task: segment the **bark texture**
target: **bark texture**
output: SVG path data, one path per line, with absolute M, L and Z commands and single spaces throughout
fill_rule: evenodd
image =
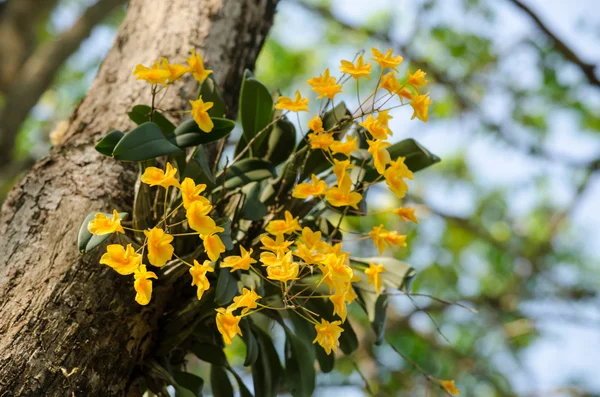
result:
M 63 142 L 33 168 L 12 190 L 2 208 L 0 222 L 0 396 L 101 396 L 124 395 L 130 386 L 135 365 L 152 352 L 154 331 L 169 298 L 167 288 L 155 283 L 155 296 L 151 305 L 142 308 L 133 301 L 132 277 L 121 276 L 97 262 L 103 250 L 81 257 L 76 246 L 77 231 L 83 218 L 93 210 L 130 209 L 136 172 L 122 163 L 98 155 L 92 145 L 111 128 L 125 129 L 132 126 L 125 113 L 133 104 L 149 102 L 148 84 L 135 81 L 131 73 L 136 63 L 147 64 L 163 56 L 180 63 L 192 47 L 200 49 L 222 88 L 231 113 L 235 112 L 240 80 L 244 69 L 251 68 L 272 22 L 276 0 L 133 0 L 113 46 L 87 95 L 72 115 Z M 161 108 L 184 109 L 189 107 L 187 101 L 198 87 L 191 81 L 171 89 L 161 104 Z

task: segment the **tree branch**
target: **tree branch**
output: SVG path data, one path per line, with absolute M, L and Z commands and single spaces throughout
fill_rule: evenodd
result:
M 41 96 L 49 87 L 56 73 L 64 63 L 79 47 L 82 41 L 89 36 L 94 27 L 118 6 L 124 4 L 124 0 L 100 0 L 88 8 L 72 27 L 53 40 L 39 47 L 25 62 L 20 68 L 20 72 L 13 79 L 13 84 L 6 88 L 6 102 L 0 113 L 0 167 L 7 165 L 10 161 L 16 137 L 20 126 Z
M 553 32 L 550 29 L 531 8 L 519 0 L 508 0 L 523 11 L 532 19 L 535 24 L 547 37 L 552 43 L 556 49 L 558 51 L 567 59 L 578 67 L 586 77 L 589 83 L 597 87 L 600 87 L 600 81 L 595 73 L 595 65 L 586 62 L 582 59 L 561 39 Z

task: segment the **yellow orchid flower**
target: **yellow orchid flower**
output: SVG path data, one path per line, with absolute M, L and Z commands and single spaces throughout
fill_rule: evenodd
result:
M 166 58 L 162 57 L 161 62 L 162 69 L 163 69 L 169 72 L 168 82 L 172 83 L 180 78 L 187 72 L 188 72 L 188 68 L 184 65 L 178 64 L 170 64 Z
M 302 183 L 297 185 L 294 189 L 292 193 L 292 197 L 301 199 L 305 199 L 311 196 L 315 196 L 316 197 L 325 194 L 327 187 L 327 183 L 317 178 L 313 173 L 311 176 L 311 183 Z
M 255 292 L 253 288 L 250 289 L 244 288 L 242 290 L 242 294 L 233 298 L 233 303 L 227 309 L 233 311 L 239 308 L 243 308 L 241 312 L 242 315 L 247 313 L 251 309 L 257 308 L 257 300 L 263 298 Z
M 417 224 L 418 224 L 418 220 L 415 215 L 415 209 L 402 207 L 401 208 L 395 209 L 394 208 L 393 213 L 397 215 L 405 222 L 411 221 Z
M 212 70 L 205 69 L 202 58 L 200 54 L 196 54 L 194 49 L 192 49 L 190 58 L 187 59 L 188 66 L 188 70 L 193 76 L 200 84 L 212 73 Z
M 276 105 L 275 106 L 276 109 L 287 110 L 295 112 L 304 111 L 308 111 L 308 107 L 309 99 L 307 98 L 302 98 L 302 97 L 299 91 L 296 91 L 295 96 L 293 100 L 291 98 L 284 96 L 280 96 Z
M 170 76 L 170 72 L 162 68 L 161 67 L 158 62 L 154 62 L 151 68 L 146 67 L 140 64 L 136 65 L 133 75 L 136 76 L 136 80 L 141 80 L 146 81 L 151 84 L 160 84 L 165 85 Z
M 193 262 L 193 267 L 189 268 L 189 272 L 192 277 L 192 286 L 197 286 L 197 299 L 201 300 L 204 292 L 210 288 L 210 284 L 206 275 L 207 272 L 214 272 L 214 268 L 210 265 L 211 261 L 206 260 L 201 266 L 198 261 L 194 259 Z
M 167 261 L 171 259 L 175 250 L 171 244 L 174 238 L 172 235 L 164 233 L 164 231 L 160 228 L 155 227 L 149 231 L 145 230 L 144 233 L 147 239 L 148 259 L 151 264 L 157 267 L 161 267 L 165 265 Z
M 364 271 L 368 278 L 368 284 L 373 284 L 377 295 L 378 297 L 380 294 L 382 281 L 381 277 L 381 273 L 385 272 L 385 269 L 383 265 L 370 263 L 369 268 Z
M 101 213 L 95 214 L 95 218 L 89 222 L 87 227 L 89 232 L 94 235 L 102 235 L 114 233 L 114 232 L 125 233 L 121 225 L 121 219 L 117 210 L 113 210 L 113 215 L 112 219 Z
M 410 104 L 414 111 L 411 119 L 418 118 L 424 122 L 428 122 L 428 107 L 432 104 L 432 100 L 429 97 L 427 93 L 423 95 L 414 95 L 411 100 Z
M 253 251 L 252 247 L 248 252 L 244 247 L 240 245 L 240 256 L 229 256 L 223 259 L 221 264 L 221 268 L 231 268 L 229 272 L 233 272 L 237 270 L 249 270 L 251 264 L 258 262 L 251 257 Z
M 427 82 L 426 78 L 425 80 L 426 73 L 420 69 L 413 74 L 411 74 L 409 70 L 407 73 L 408 77 L 407 82 L 410 86 L 411 85 L 416 88 L 417 87 L 425 85 Z
M 155 273 L 146 271 L 146 265 L 140 265 L 138 269 L 135 270 L 134 277 L 134 288 L 136 292 L 135 300 L 138 304 L 142 305 L 146 305 L 150 302 L 153 288 L 152 287 L 152 283 L 151 278 L 157 279 L 158 278 Z
M 220 238 L 216 233 L 225 231 L 224 229 L 217 226 L 210 233 L 205 235 L 201 233 L 200 237 L 203 241 L 204 248 L 210 260 L 214 262 L 218 260 L 221 254 L 225 252 L 226 248 Z
M 172 167 L 170 163 L 167 163 L 165 171 L 156 167 L 150 167 L 146 168 L 141 178 L 141 182 L 145 183 L 151 186 L 161 186 L 165 188 L 172 186 L 179 187 L 179 183 L 175 176 L 177 172 L 176 168 Z
M 329 355 L 333 350 L 334 354 L 339 346 L 339 338 L 344 330 L 339 326 L 341 323 L 341 321 L 336 321 L 330 322 L 324 319 L 321 319 L 321 324 L 316 324 L 315 329 L 317 333 L 316 337 L 313 341 L 313 343 L 317 342 L 325 351 Z
M 214 124 L 209 114 L 208 115 L 208 110 L 212 108 L 214 104 L 213 102 L 204 102 L 201 95 L 197 100 L 191 100 L 189 101 L 192 106 L 191 114 L 193 118 L 196 122 L 202 131 L 208 133 L 212 131 L 214 127 Z
M 242 317 L 233 315 L 231 311 L 223 308 L 217 308 L 216 322 L 217 328 L 223 337 L 224 342 L 228 345 L 232 343 L 232 339 L 237 335 L 242 335 L 242 332 L 239 326 L 239 322 Z
M 341 72 L 346 73 L 350 75 L 355 79 L 359 79 L 361 77 L 366 77 L 370 79 L 371 68 L 371 64 L 365 64 L 364 62 L 363 55 L 360 55 L 355 65 L 351 62 L 346 60 L 342 60 L 340 68 Z
M 126 248 L 119 244 L 111 244 L 106 247 L 107 249 L 106 253 L 102 255 L 99 263 L 107 265 L 122 275 L 128 275 L 133 273 L 141 263 L 142 259 L 142 255 L 135 252 L 135 251 L 131 244 L 128 244 Z
M 386 166 L 391 160 L 390 153 L 384 148 L 391 146 L 390 142 L 386 142 L 381 140 L 367 140 L 369 147 L 368 151 L 373 157 L 375 167 L 379 174 L 383 174 Z
M 324 132 L 324 130 L 322 120 L 318 115 L 315 115 L 308 123 L 308 128 L 313 131 L 313 133 L 317 134 L 323 132 Z
M 385 54 L 384 54 L 375 48 L 371 48 L 373 56 L 372 60 L 376 61 L 381 67 L 382 69 L 389 68 L 394 69 L 397 73 L 397 68 L 403 61 L 403 57 L 398 55 L 396 56 L 393 55 L 393 51 L 390 47 Z

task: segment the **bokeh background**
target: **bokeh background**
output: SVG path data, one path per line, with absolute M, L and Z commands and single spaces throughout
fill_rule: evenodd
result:
M 417 207 L 418 227 L 408 226 L 385 216 L 350 219 L 342 227 L 366 230 L 380 223 L 409 234 L 409 246 L 392 252 L 419 271 L 411 290 L 467 305 L 479 313 L 423 297 L 394 296 L 387 326 L 389 337 L 404 354 L 433 376 L 455 380 L 465 396 L 600 396 L 600 172 L 600 28 L 600 2 L 590 0 L 281 0 L 273 29 L 260 56 L 256 69 L 257 77 L 269 87 L 290 95 L 297 89 L 308 95 L 307 78 L 320 74 L 326 66 L 336 71 L 341 59 L 352 59 L 360 49 L 391 47 L 406 58 L 402 70 L 421 68 L 428 73 L 430 96 L 434 99 L 429 124 L 410 119 L 410 109 L 399 109 L 391 123 L 395 141 L 411 136 L 442 158 L 442 162 L 416 175 L 404 205 Z M 122 0 L 0 0 L 0 202 L 24 170 L 48 151 L 77 102 L 83 97 L 112 41 L 127 4 Z M 366 326 L 360 336 L 367 342 L 354 358 L 373 390 L 381 395 L 435 396 L 441 393 L 388 346 L 367 347 L 372 338 Z M 333 373 L 318 377 L 317 396 L 365 396 L 364 383 L 351 360 L 340 358 Z M 399 204 L 381 190 L 372 209 L 395 207 Z M 370 244 L 351 246 L 364 257 L 375 253 Z M 235 344 L 228 352 L 234 360 L 240 349 Z M 367 321 L 354 309 L 356 324 Z M 347 96 L 349 107 L 357 106 L 352 96 Z

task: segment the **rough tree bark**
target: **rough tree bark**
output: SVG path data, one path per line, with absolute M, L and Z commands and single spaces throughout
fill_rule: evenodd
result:
M 182 61 L 191 47 L 200 48 L 222 88 L 231 111 L 235 112 L 235 103 L 243 70 L 252 66 L 272 22 L 276 0 L 132 0 L 115 42 L 86 97 L 72 115 L 64 141 L 34 167 L 12 190 L 2 208 L 0 225 L 0 396 L 125 395 L 132 382 L 134 369 L 152 349 L 155 325 L 162 314 L 169 291 L 158 282 L 153 303 L 143 309 L 133 302 L 132 280 L 98 264 L 100 252 L 81 257 L 76 248 L 77 231 L 83 218 L 93 210 L 128 209 L 131 205 L 135 175 L 133 168 L 96 154 L 93 145 L 108 129 L 131 127 L 125 112 L 134 104 L 147 102 L 150 88 L 144 83 L 135 81 L 131 74 L 136 63 L 149 63 L 163 55 L 174 61 Z M 187 100 L 198 88 L 192 81 L 172 89 L 160 106 L 164 108 L 185 109 L 189 107 Z

